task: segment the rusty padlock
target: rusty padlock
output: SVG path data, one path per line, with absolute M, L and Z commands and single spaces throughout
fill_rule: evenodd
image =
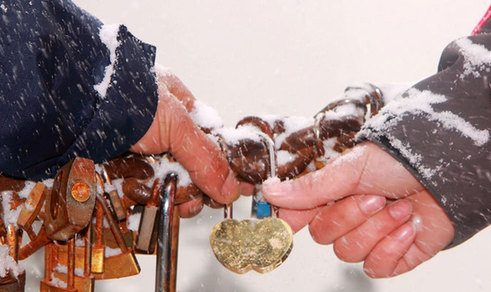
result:
M 109 224 L 112 235 L 117 245 L 121 252 L 111 256 L 105 253 L 104 264 L 104 269 L 103 273 L 94 274 L 95 279 L 111 279 L 137 275 L 140 271 L 140 267 L 134 253 L 133 249 L 128 247 L 125 242 L 124 237 L 121 231 L 120 227 L 115 219 L 114 215 L 109 208 L 106 201 L 101 195 L 97 195 L 98 206 L 100 206 L 104 212 L 104 215 Z
M 66 241 L 72 238 L 77 233 L 87 227 L 92 217 L 93 211 L 95 205 L 96 179 L 94 161 L 82 158 L 75 158 L 59 170 L 55 178 L 52 189 L 48 194 L 46 199 L 45 214 L 45 224 L 48 237 L 54 240 Z
M 42 182 L 38 182 L 34 187 L 30 193 L 18 216 L 17 224 L 26 232 L 32 241 L 36 236 L 32 228 L 32 224 L 37 217 L 44 203 L 46 196 L 46 187 Z
M 45 248 L 45 278 L 41 281 L 40 292 L 89 292 L 94 290 L 94 278 L 90 273 L 90 257 L 87 256 L 90 254 L 90 240 L 88 237 L 89 232 L 86 232 L 82 239 L 83 244 L 75 244 L 75 238 L 73 238 L 66 243 L 50 243 Z

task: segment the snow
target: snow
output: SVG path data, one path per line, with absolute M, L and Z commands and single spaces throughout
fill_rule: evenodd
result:
M 5 277 L 8 273 L 10 270 L 13 274 L 16 277 L 21 274 L 24 270 L 9 254 L 9 249 L 7 245 L 0 245 L 0 277 Z
M 198 100 L 194 100 L 194 106 L 190 114 L 190 116 L 194 123 L 203 128 L 210 129 L 214 129 L 223 127 L 223 122 L 215 109 Z
M 465 57 L 464 64 L 464 71 L 460 78 L 462 79 L 469 74 L 473 74 L 476 78 L 480 77 L 480 73 L 478 71 L 483 69 L 483 66 L 487 65 L 491 65 L 491 52 L 487 48 L 482 45 L 473 43 L 469 38 L 462 38 L 454 42 L 459 46 L 459 51 Z
M 289 152 L 289 151 L 284 150 L 280 150 L 276 152 L 277 165 L 280 166 L 286 165 L 286 164 L 295 160 L 298 156 Z
M 107 246 L 106 245 L 104 254 L 106 258 L 116 256 L 122 253 L 121 249 L 119 248 L 111 248 Z
M 22 209 L 21 205 L 16 208 L 17 209 L 12 209 L 11 205 L 13 192 L 11 191 L 2 191 L 0 195 L 2 199 L 3 217 L 4 224 L 7 226 L 9 224 L 13 224 L 14 227 L 17 227 L 17 222 L 20 212 Z
M 104 25 L 100 28 L 99 35 L 100 39 L 106 46 L 109 50 L 110 54 L 110 64 L 105 67 L 104 76 L 100 83 L 94 85 L 94 88 L 99 94 L 102 98 L 105 98 L 108 89 L 110 85 L 112 75 L 113 75 L 115 68 L 114 68 L 116 60 L 116 50 L 120 43 L 117 38 L 119 30 L 120 25 L 116 24 L 109 25 Z
M 129 230 L 134 231 L 138 231 L 141 219 L 141 213 L 134 213 L 129 216 L 127 226 Z
M 432 104 L 439 104 L 448 100 L 445 96 L 433 93 L 427 90 L 421 91 L 413 88 L 407 91 L 407 96 L 397 98 L 383 108 L 380 113 L 368 121 L 358 135 L 370 135 L 371 130 L 368 128 L 372 128 L 379 132 L 383 132 L 398 123 L 407 115 L 424 115 L 428 120 L 437 122 L 446 129 L 460 132 L 460 134 L 472 140 L 476 146 L 481 146 L 489 141 L 490 135 L 489 130 L 481 130 L 476 128 L 471 124 L 462 118 L 455 114 L 447 111 L 437 112 L 432 108 Z
M 25 181 L 25 185 L 23 189 L 19 192 L 18 191 L 18 195 L 20 198 L 27 199 L 32 190 L 36 184 L 35 182 L 31 181 Z
M 155 162 L 150 163 L 154 170 L 154 175 L 153 179 L 152 179 L 147 182 L 147 186 L 151 187 L 153 184 L 156 178 L 164 179 L 169 173 L 174 173 L 178 176 L 177 187 L 184 187 L 189 186 L 192 182 L 188 172 L 182 165 L 177 162 L 170 161 L 167 157 L 164 156 L 159 159 L 155 160 Z
M 313 127 L 314 123 L 314 118 L 310 117 L 291 116 L 289 117 L 285 117 L 281 119 L 284 124 L 285 131 L 275 136 L 275 143 L 276 149 L 280 149 L 279 148 L 286 138 L 290 136 L 291 134 L 295 132 L 309 127 Z
M 232 146 L 237 144 L 242 140 L 246 139 L 250 139 L 254 141 L 260 142 L 262 138 L 258 133 L 260 133 L 260 131 L 257 127 L 247 124 L 246 125 L 242 125 L 236 128 L 229 128 L 227 127 L 213 130 L 213 133 L 220 135 L 224 140 L 226 144 Z

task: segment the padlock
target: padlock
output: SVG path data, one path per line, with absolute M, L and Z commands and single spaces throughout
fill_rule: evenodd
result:
M 45 248 L 45 278 L 41 281 L 40 292 L 70 292 L 74 291 L 79 292 L 90 292 L 94 291 L 94 278 L 90 272 L 90 244 L 89 233 L 88 231 L 83 235 L 81 240 L 82 244 L 75 244 L 75 237 L 65 243 L 50 243 Z
M 92 217 L 93 211 L 95 204 L 96 181 L 94 161 L 82 158 L 75 158 L 59 170 L 54 181 L 52 190 L 47 194 L 45 209 L 45 224 L 48 237 L 54 240 L 66 241 L 72 238 L 77 233 L 87 227 Z
M 12 223 L 9 223 L 3 235 L 3 241 L 7 246 L 9 250 L 9 256 L 17 263 L 19 259 L 18 253 L 20 243 L 22 236 L 21 230 L 16 229 Z M 6 276 L 0 278 L 0 291 L 17 292 L 23 292 L 25 283 L 25 272 L 19 273 L 17 276 L 13 271 L 9 270 Z M 3 227 L 3 221 L 2 224 Z
M 232 205 L 225 206 L 224 213 L 225 220 L 220 222 L 214 226 L 210 235 L 210 244 L 215 255 L 218 261 L 229 270 L 240 274 L 248 272 L 252 269 L 261 273 L 269 272 L 279 266 L 288 257 L 293 245 L 293 232 L 288 224 L 284 221 L 276 217 L 276 212 L 272 212 L 272 207 L 264 199 L 258 191 L 260 187 L 256 186 L 256 191 L 253 196 L 253 203 L 251 219 L 239 221 L 232 219 Z M 276 176 L 276 161 L 274 149 L 274 143 L 271 138 L 263 140 L 268 150 L 270 167 L 268 176 L 272 177 Z
M 24 292 L 25 282 L 25 271 L 23 272 L 17 276 L 12 275 L 12 273 L 10 273 L 4 277 L 0 278 L 0 291 L 5 292 Z
M 138 253 L 152 254 L 155 252 L 155 248 L 157 237 L 157 230 L 156 230 L 158 214 L 159 210 L 158 206 L 159 198 L 159 181 L 160 180 L 156 179 L 153 186 L 152 191 L 151 199 L 148 200 L 142 211 L 141 216 L 137 239 L 136 238 L 135 248 Z
M 25 230 L 31 240 L 33 240 L 36 236 L 32 228 L 32 224 L 37 217 L 44 203 L 46 196 L 46 187 L 42 182 L 38 182 L 29 194 L 27 199 L 24 204 L 20 212 L 18 217 L 17 224 L 19 226 L 24 230 Z
M 94 233 L 93 234 L 94 243 L 91 249 L 91 272 L 97 274 L 104 272 L 104 257 L 105 247 L 103 239 L 103 221 L 104 211 L 100 205 L 101 203 L 97 200 L 95 211 L 95 223 L 91 224 L 90 234 Z
M 105 217 L 109 224 L 111 232 L 117 245 L 121 252 L 115 255 L 111 255 L 105 254 L 104 263 L 104 272 L 102 273 L 94 274 L 95 279 L 111 279 L 132 276 L 138 274 L 140 271 L 140 267 L 136 258 L 134 251 L 126 245 L 123 234 L 122 234 L 119 226 L 114 217 L 114 215 L 109 208 L 106 201 L 101 195 L 97 195 L 98 206 L 101 206 Z
M 102 174 L 105 182 L 109 187 L 106 191 L 105 193 L 107 196 L 111 204 L 111 206 L 115 214 L 118 221 L 122 221 L 126 219 L 127 217 L 126 207 L 123 204 L 116 189 L 113 185 L 108 173 L 104 167 L 102 170 Z

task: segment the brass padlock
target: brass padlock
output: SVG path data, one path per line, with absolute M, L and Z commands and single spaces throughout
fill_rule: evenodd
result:
M 292 230 L 288 224 L 280 218 L 276 218 L 271 206 L 263 199 L 259 192 L 259 187 L 257 187 L 253 199 L 252 219 L 238 221 L 232 219 L 232 205 L 225 206 L 225 219 L 214 226 L 210 235 L 210 244 L 215 255 L 218 261 L 229 270 L 240 274 L 248 272 L 252 269 L 258 272 L 263 273 L 271 271 L 280 265 L 288 257 L 293 245 L 293 234 Z M 268 175 L 273 178 L 276 174 L 276 162 L 273 141 L 268 136 L 263 136 L 263 140 L 268 149 L 270 162 L 270 169 Z
M 88 292 L 94 290 L 94 278 L 90 272 L 90 258 L 86 255 L 90 254 L 90 241 L 87 237 L 88 233 L 83 236 L 82 240 L 83 244 L 79 244 L 75 245 L 75 237 L 65 243 L 50 243 L 45 248 L 45 278 L 41 281 L 40 292 L 71 292 L 75 291 L 80 292 Z
M 114 217 L 114 215 L 109 208 L 106 201 L 101 195 L 97 195 L 98 206 L 101 206 L 105 217 L 109 223 L 110 229 L 120 253 L 112 255 L 105 254 L 104 261 L 104 269 L 103 273 L 94 274 L 95 279 L 111 279 L 137 275 L 141 270 L 133 250 L 127 246 L 120 228 Z
M 48 237 L 54 240 L 67 241 L 83 229 L 87 227 L 92 217 L 93 210 L 95 205 L 96 179 L 94 161 L 82 158 L 75 158 L 59 170 L 55 178 L 51 192 L 47 195 L 45 209 L 45 224 Z

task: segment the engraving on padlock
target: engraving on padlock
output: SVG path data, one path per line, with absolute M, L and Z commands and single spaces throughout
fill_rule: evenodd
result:
M 59 170 L 55 178 L 51 192 L 47 195 L 45 209 L 45 224 L 48 237 L 54 240 L 66 241 L 73 237 L 76 233 L 87 227 L 91 219 L 95 203 L 96 184 L 95 167 L 93 161 L 82 158 L 76 158 Z

